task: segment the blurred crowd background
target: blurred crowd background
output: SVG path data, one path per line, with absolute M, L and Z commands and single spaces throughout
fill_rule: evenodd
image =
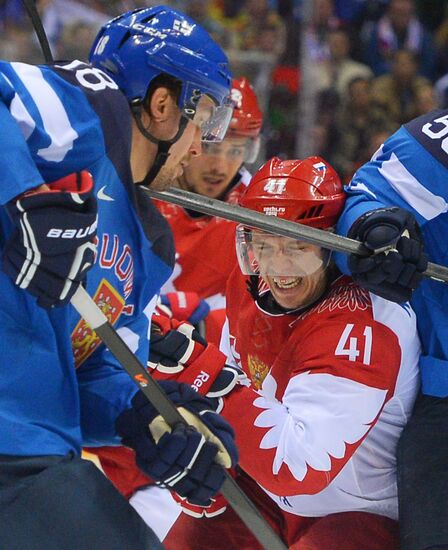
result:
M 385 139 L 403 123 L 430 110 L 448 107 L 448 0 L 180 0 L 160 2 L 145 0 L 38 0 L 37 4 L 56 59 L 87 59 L 89 48 L 100 26 L 113 16 L 129 9 L 163 3 L 183 10 L 203 25 L 227 52 L 235 76 L 247 76 L 254 86 L 265 114 L 262 151 L 258 163 L 274 155 L 289 158 L 320 154 L 336 167 L 345 181 L 349 179 L 359 165 L 365 162 Z M 34 33 L 20 0 L 0 0 L 0 59 L 42 63 L 42 55 Z

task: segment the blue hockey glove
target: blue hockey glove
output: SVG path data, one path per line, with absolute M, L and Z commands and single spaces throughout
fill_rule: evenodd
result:
M 153 406 L 140 391 L 132 399 L 132 408 L 125 411 L 118 417 L 116 425 L 117 431 L 125 445 L 135 450 L 137 464 L 144 472 L 161 485 L 165 485 L 187 499 L 190 503 L 205 506 L 209 505 L 212 497 L 217 494 L 224 480 L 224 467 L 229 468 L 236 465 L 238 458 L 233 429 L 224 419 L 211 410 L 207 399 L 201 396 L 188 385 L 170 381 L 161 381 L 161 385 L 173 402 L 179 407 L 179 411 L 191 425 L 187 427 L 180 424 L 171 430 Z
M 84 172 L 73 174 L 49 184 L 50 190 L 29 192 L 8 203 L 6 207 L 16 227 L 6 245 L 3 255 L 3 270 L 13 280 L 16 285 L 38 298 L 37 302 L 41 307 L 48 308 L 66 305 L 84 278 L 88 269 L 93 265 L 95 250 L 94 239 L 96 234 L 97 220 L 96 200 L 93 194 L 93 182 L 89 172 Z
M 362 257 L 353 254 L 349 256 L 348 263 L 354 280 L 368 290 L 388 300 L 400 303 L 409 301 L 413 291 L 418 285 L 423 277 L 428 261 L 423 249 L 423 240 L 419 226 L 410 212 L 397 207 L 391 207 L 374 210 L 366 213 L 356 220 L 348 233 L 348 237 L 359 240 L 368 248 L 373 251 L 380 250 L 385 247 L 394 246 L 392 250 L 378 253 L 368 257 Z

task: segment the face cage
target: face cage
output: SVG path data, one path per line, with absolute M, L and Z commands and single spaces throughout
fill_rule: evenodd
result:
M 312 250 L 304 251 L 297 249 L 292 250 L 285 255 L 281 265 L 275 264 L 273 260 L 273 249 L 269 244 L 269 240 L 273 241 L 280 238 L 284 244 L 292 244 L 300 241 L 286 237 L 281 237 L 264 232 L 250 229 L 242 225 L 238 225 L 236 231 L 236 252 L 241 272 L 245 275 L 256 275 L 276 277 L 307 277 L 324 270 L 328 267 L 331 256 L 331 251 L 324 248 L 319 248 L 320 252 L 320 257 Z M 254 245 L 253 238 L 254 234 L 262 236 L 266 244 L 265 253 L 261 250 L 254 250 Z

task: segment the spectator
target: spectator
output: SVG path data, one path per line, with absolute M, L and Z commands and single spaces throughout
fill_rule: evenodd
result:
M 280 84 L 273 88 L 270 95 L 267 109 L 268 117 L 268 127 L 266 133 L 267 140 L 266 145 L 266 156 L 271 156 L 275 154 L 281 158 L 285 158 L 294 156 L 297 127 L 298 113 L 298 102 L 297 95 L 291 92 L 286 85 Z
M 96 26 L 82 21 L 76 21 L 63 27 L 60 40 L 58 44 L 58 57 L 62 59 L 68 59 L 70 58 L 82 60 L 87 60 L 90 49 L 90 47 L 97 32 Z
M 437 103 L 438 108 L 444 109 L 448 107 L 448 73 L 436 81 L 434 88 L 434 92 L 436 97 Z
M 33 63 L 37 63 L 42 62 L 42 54 L 40 49 L 32 34 L 27 27 L 23 27 L 12 25 L 6 25 L 2 31 L 0 37 L 0 58 L 12 61 L 17 61 Z
M 435 45 L 437 52 L 437 75 L 440 76 L 445 75 L 448 71 L 448 5 L 446 8 L 446 12 L 442 18 L 440 23 L 434 34 L 434 39 Z
M 391 74 L 382 75 L 374 80 L 372 86 L 372 94 L 374 103 L 383 110 L 385 117 L 392 123 L 398 126 L 408 121 L 417 116 L 417 94 L 420 87 L 431 85 L 430 81 L 424 77 L 417 75 L 417 62 L 415 56 L 412 51 L 406 50 L 398 50 L 393 54 L 392 69 Z
M 22 1 L 20 0 L 2 0 L 0 3 L 0 28 L 3 29 L 7 26 L 11 24 L 16 25 L 23 25 L 26 15 L 24 11 Z
M 221 46 L 226 48 L 230 46 L 230 37 L 224 26 L 215 18 L 211 12 L 211 0 L 190 0 L 186 5 L 186 14 L 194 19 L 211 34 L 215 41 L 219 43 Z
M 438 108 L 437 96 L 434 89 L 433 85 L 421 85 L 416 91 L 416 117 L 430 112 Z
M 435 64 L 435 53 L 432 39 L 430 34 L 423 26 L 415 14 L 415 5 L 413 0 L 391 0 L 386 12 L 372 28 L 366 40 L 365 49 L 365 61 L 372 69 L 376 75 L 381 75 L 390 71 L 392 66 L 394 52 L 400 49 L 407 49 L 415 53 L 418 59 L 417 69 L 419 73 L 430 78 L 434 78 Z
M 367 0 L 335 0 L 335 11 L 338 17 L 345 23 L 350 23 L 356 20 L 361 14 L 365 7 L 365 5 L 369 3 Z
M 366 65 L 353 60 L 350 56 L 350 39 L 346 30 L 342 29 L 330 29 L 327 36 L 330 56 L 327 62 L 318 65 L 318 77 L 320 81 L 320 88 L 334 88 L 342 100 L 347 92 L 347 85 L 356 77 L 362 77 L 367 79 L 373 76 L 371 69 Z
M 334 156 L 338 140 L 336 125 L 336 114 L 340 106 L 339 96 L 333 89 L 329 88 L 319 93 L 317 100 L 317 106 L 316 111 L 317 115 L 314 127 L 313 127 L 309 138 L 312 144 L 311 150 L 317 155 L 330 159 Z
M 96 31 L 110 19 L 110 16 L 98 11 L 89 6 L 77 1 L 71 0 L 40 0 L 39 4 L 42 15 L 42 19 L 53 53 L 56 58 L 63 58 L 62 49 L 59 51 L 62 34 L 65 25 L 72 24 L 76 21 L 91 25 Z
M 311 25 L 305 31 L 305 41 L 307 54 L 313 62 L 317 62 L 328 61 L 330 54 L 328 43 L 328 34 L 330 30 L 338 27 L 339 21 L 334 12 L 334 7 L 333 0 L 316 0 L 313 4 L 313 15 Z
M 235 36 L 234 46 L 239 50 L 260 50 L 260 40 L 265 44 L 269 44 L 270 50 L 277 58 L 284 54 L 286 35 L 284 22 L 275 11 L 269 8 L 269 4 L 267 0 L 246 0 L 243 7 L 232 25 Z M 268 40 L 264 42 L 263 36 L 266 32 L 270 35 Z
M 371 83 L 370 79 L 358 77 L 349 82 L 347 95 L 338 112 L 335 124 L 338 138 L 336 142 L 336 149 L 333 156 L 333 163 L 338 169 L 344 182 L 348 181 L 358 167 L 370 158 L 372 132 L 385 129 L 388 121 L 382 111 L 372 104 Z M 394 126 L 390 128 L 390 133 L 395 130 Z

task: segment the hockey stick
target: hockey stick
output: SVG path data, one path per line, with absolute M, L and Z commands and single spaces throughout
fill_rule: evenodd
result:
M 45 59 L 46 63 L 51 63 L 54 61 L 49 42 L 47 36 L 43 27 L 41 19 L 37 11 L 35 0 L 22 0 L 22 1 L 34 28 L 40 45 Z
M 305 241 L 335 251 L 363 256 L 367 256 L 373 254 L 361 242 L 326 231 L 275 217 L 263 214 L 235 205 L 176 188 L 170 188 L 164 191 L 156 191 L 144 186 L 140 186 L 150 197 L 204 213 L 240 223 L 275 234 Z M 448 267 L 429 262 L 423 276 L 429 278 L 446 283 L 448 283 Z M 393 250 L 393 246 L 382 251 Z
M 85 319 L 147 398 L 163 417 L 168 424 L 172 427 L 179 423 L 187 425 L 185 420 L 157 382 L 150 375 L 128 347 L 84 288 L 80 285 L 70 302 L 84 320 Z M 225 469 L 225 478 L 221 492 L 243 522 L 266 550 L 287 550 L 285 546 L 251 501 Z M 53 58 L 48 40 L 39 15 L 36 8 L 34 0 L 22 0 L 32 22 L 47 63 L 51 63 Z
M 80 286 L 70 301 L 80 315 L 85 319 L 147 398 L 172 428 L 179 423 L 188 425 L 175 406 L 160 386 L 151 376 L 108 321 L 106 317 L 84 288 Z M 252 533 L 266 550 L 286 550 L 285 546 L 251 501 L 225 469 L 225 481 L 220 491 L 238 515 Z

